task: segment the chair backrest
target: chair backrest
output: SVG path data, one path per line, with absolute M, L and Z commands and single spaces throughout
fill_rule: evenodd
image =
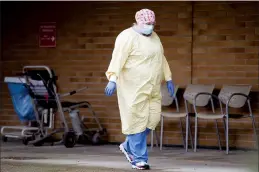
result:
M 170 94 L 168 92 L 167 86 L 166 84 L 162 84 L 161 87 L 162 103 L 161 101 L 163 107 L 164 106 L 168 106 L 172 104 L 174 100 L 175 95 L 176 96 L 179 86 L 177 85 L 175 85 L 174 92 L 174 97 L 170 97 Z
M 5 77 L 5 82 L 8 83 L 21 84 L 26 87 L 29 91 L 30 93 L 31 91 L 35 94 L 33 95 L 44 96 L 46 96 L 44 95 L 48 94 L 48 92 L 42 81 L 38 80 L 34 80 L 30 78 L 28 78 L 29 84 L 28 86 L 26 83 L 26 81 L 24 77 Z
M 194 99 L 197 94 L 202 92 L 211 93 L 213 92 L 215 85 L 213 84 L 209 85 L 197 84 L 189 84 L 186 89 L 183 96 L 184 98 L 188 103 L 193 104 Z M 208 95 L 200 95 L 196 100 L 196 106 L 198 106 L 203 107 L 207 105 L 210 99 L 210 96 Z
M 55 96 L 55 95 L 57 91 L 57 84 L 56 86 L 57 77 L 52 69 L 51 72 L 52 76 L 50 76 L 49 72 L 46 70 L 41 70 L 37 69 L 35 70 L 29 69 L 25 71 L 26 75 L 29 79 L 30 84 L 31 96 L 36 100 L 38 105 L 44 108 L 53 108 L 57 107 L 57 101 L 58 101 Z M 35 81 L 41 82 L 41 84 L 37 85 L 33 84 L 32 80 Z
M 248 96 L 252 87 L 253 86 L 247 85 L 223 85 L 223 86 L 220 92 L 218 98 L 219 96 L 220 101 L 226 105 L 228 100 L 233 93 L 240 93 L 244 94 Z M 232 97 L 230 102 L 229 103 L 229 107 L 236 108 L 240 108 L 244 106 L 246 102 L 246 97 L 238 95 L 236 95 Z
M 56 86 L 56 82 L 57 78 L 55 75 L 53 69 L 52 72 L 53 77 L 50 77 L 50 76 L 47 70 L 29 70 L 27 71 L 26 72 L 26 76 L 28 76 L 30 84 L 30 88 L 34 95 L 37 96 L 46 96 L 46 93 L 50 98 L 54 97 L 54 90 Z M 47 90 L 47 94 L 46 92 Z

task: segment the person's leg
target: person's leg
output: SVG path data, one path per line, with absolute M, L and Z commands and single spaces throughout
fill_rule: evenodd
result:
M 154 129 L 155 129 L 160 120 L 161 110 L 161 96 L 159 95 L 159 91 L 157 94 L 156 92 L 152 94 L 152 98 L 149 101 L 149 118 L 146 130 L 141 133 L 136 134 L 132 136 L 129 136 L 129 140 L 130 146 L 131 151 L 134 157 L 133 166 L 136 165 L 134 166 L 138 169 L 149 169 L 148 160 L 147 141 L 147 137 L 153 128 Z
M 146 129 L 146 130 L 140 133 L 134 134 L 128 136 L 129 142 L 129 146 L 132 154 L 134 158 L 133 162 L 132 163 L 132 167 L 138 169 L 148 169 L 149 167 L 147 163 L 148 161 L 147 141 L 147 135 L 150 131 L 150 129 Z
M 135 150 L 135 148 L 134 147 L 132 148 L 130 144 L 130 140 L 131 140 L 132 143 L 132 139 L 129 138 L 133 138 L 135 136 L 133 135 L 128 135 L 123 143 L 121 143 L 119 147 L 121 151 L 126 157 L 127 160 L 132 164 L 136 164 L 136 162 L 134 160 L 134 154 L 132 153 L 132 149 Z M 146 141 L 147 137 L 151 130 L 147 128 L 142 134 L 141 132 L 141 138 L 139 134 L 135 135 L 136 138 L 134 139 L 138 139 L 140 138 L 140 142 L 143 142 L 143 140 L 146 144 L 141 144 L 140 147 L 141 150 L 145 152 L 143 157 L 144 161 L 142 161 L 147 163 L 148 159 L 147 144 Z M 138 152 L 139 150 L 138 148 L 136 151 Z M 134 140 L 133 141 L 133 146 L 134 144 Z M 137 161 L 140 162 L 140 160 Z M 143 138 L 142 136 L 143 134 Z
M 150 134 L 151 130 L 152 129 L 147 128 L 146 131 L 146 136 L 148 136 Z
M 126 138 L 124 142 L 122 143 L 123 147 L 127 150 L 128 153 L 130 153 L 129 140 L 127 135 Z
M 119 148 L 124 155 L 125 155 L 127 160 L 128 160 L 131 164 L 133 160 L 133 156 L 131 152 L 129 144 L 129 139 L 127 135 L 125 141 L 121 144 L 120 144 Z
M 161 119 L 161 111 L 162 113 L 161 105 L 162 107 L 161 102 L 161 96 L 159 92 L 154 92 L 151 99 L 150 100 L 149 114 L 149 118 L 147 126 L 147 128 L 149 128 L 151 132 L 151 130 L 155 130 Z M 147 136 L 149 134 L 148 132 Z

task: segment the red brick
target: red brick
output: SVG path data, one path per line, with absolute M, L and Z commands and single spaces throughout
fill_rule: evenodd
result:
M 246 77 L 251 77 L 258 78 L 258 73 L 254 72 L 247 72 L 246 75 Z
M 58 83 L 60 92 L 66 92 L 86 86 L 90 89 L 75 95 L 67 97 L 66 100 L 80 101 L 85 100 L 90 101 L 104 126 L 108 128 L 110 141 L 122 141 L 126 138 L 122 135 L 116 94 L 112 97 L 105 97 L 104 92 L 107 81 L 105 74 L 110 61 L 116 37 L 122 30 L 131 26 L 134 21 L 135 12 L 148 4 L 141 2 L 88 2 L 75 5 L 65 3 L 62 10 L 67 10 L 66 15 L 55 15 L 50 12 L 49 16 L 56 16 L 55 19 L 58 23 L 57 48 L 38 48 L 37 35 L 37 28 L 33 25 L 38 22 L 39 16 L 44 16 L 45 11 L 34 5 L 36 13 L 32 15 L 29 5 L 17 11 L 21 22 L 7 21 L 16 25 L 13 29 L 8 23 L 3 25 L 8 32 L 4 38 L 4 50 L 1 57 L 0 72 L 4 76 L 11 76 L 21 71 L 23 65 L 37 65 L 41 64 L 48 65 L 54 69 L 59 77 Z M 147 7 L 152 9 L 156 12 L 157 24 L 155 28 L 164 46 L 165 55 L 171 68 L 174 82 L 184 88 L 189 82 L 207 84 L 216 84 L 216 88 L 221 88 L 223 84 L 251 84 L 253 89 L 258 88 L 258 46 L 259 34 L 257 18 L 259 14 L 255 2 L 194 2 L 194 28 L 192 36 L 192 7 L 190 2 L 150 2 Z M 231 120 L 230 124 L 231 128 L 231 144 L 240 147 L 252 147 L 254 142 L 251 138 L 252 132 L 249 120 L 245 120 L 236 122 Z M 0 125 L 20 125 L 14 110 L 6 84 L 2 82 L 1 97 L 1 105 L 3 109 L 0 113 Z M 199 120 L 199 145 L 208 146 L 217 146 L 214 121 Z M 164 144 L 182 144 L 178 120 L 170 120 L 165 123 Z M 94 127 L 94 119 L 90 116 L 86 124 Z M 49 11 L 56 12 L 60 10 L 54 6 L 48 5 Z M 80 114 L 89 116 L 87 109 L 82 109 Z M 258 109 L 254 108 L 258 126 Z M 180 102 L 182 112 L 184 111 L 183 102 Z M 221 121 L 219 125 L 222 133 L 223 126 Z M 27 19 L 25 12 L 33 17 Z M 25 28 L 16 33 L 16 28 Z M 233 10 L 229 11 L 230 7 L 236 9 L 238 13 Z M 61 123 L 57 116 L 56 124 Z M 53 19 L 51 17 L 43 20 Z M 65 118 L 69 119 L 67 113 Z

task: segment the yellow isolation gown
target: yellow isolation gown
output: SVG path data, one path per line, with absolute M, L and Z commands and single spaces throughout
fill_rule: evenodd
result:
M 116 39 L 111 61 L 106 74 L 109 81 L 112 77 L 116 79 L 117 87 L 117 94 L 121 120 L 122 129 L 122 133 L 126 135 L 134 134 L 142 132 L 147 128 L 154 130 L 160 121 L 161 113 L 161 95 L 160 88 L 163 80 L 167 81 L 171 80 L 171 73 L 170 68 L 164 54 L 163 47 L 159 38 L 154 31 L 149 38 L 138 33 L 132 28 L 128 28 L 119 34 Z

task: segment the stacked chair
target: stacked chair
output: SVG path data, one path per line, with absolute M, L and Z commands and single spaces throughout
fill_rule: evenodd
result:
M 229 154 L 229 120 L 232 119 L 251 118 L 254 134 L 254 138 L 256 145 L 258 144 L 257 131 L 254 117 L 251 106 L 251 99 L 249 95 L 252 87 L 249 85 L 223 85 L 218 95 L 215 95 L 213 92 L 215 88 L 214 84 L 209 85 L 199 84 L 188 84 L 183 94 L 184 103 L 185 107 L 185 112 L 180 112 L 177 94 L 179 86 L 175 86 L 175 93 L 174 97 L 170 97 L 167 92 L 167 88 L 164 86 L 161 87 L 162 99 L 161 127 L 160 132 L 160 150 L 162 150 L 163 145 L 163 141 L 164 125 L 165 119 L 179 118 L 180 122 L 180 127 L 182 131 L 183 145 L 187 153 L 188 149 L 188 144 L 189 136 L 191 141 L 191 145 L 195 152 L 197 152 L 198 136 L 198 119 L 209 120 L 214 120 L 215 122 L 217 136 L 219 149 L 222 150 L 221 142 L 220 137 L 218 126 L 218 121 L 222 119 L 224 126 L 224 131 L 226 143 L 226 154 Z M 249 113 L 248 115 L 244 114 L 230 113 L 230 109 L 238 109 L 245 108 L 246 104 L 248 109 Z M 163 107 L 169 106 L 173 104 L 174 102 L 176 106 L 176 110 L 174 111 L 163 110 Z M 194 139 L 192 137 L 192 132 L 191 127 L 190 118 L 195 118 L 194 129 Z M 182 124 L 182 119 L 185 119 L 185 138 L 184 135 Z M 151 147 L 153 147 L 153 131 L 151 134 Z M 216 112 L 215 103 L 219 106 L 218 112 Z M 198 110 L 201 108 L 205 108 L 206 106 L 206 111 Z M 193 146 L 193 139 L 195 144 Z

